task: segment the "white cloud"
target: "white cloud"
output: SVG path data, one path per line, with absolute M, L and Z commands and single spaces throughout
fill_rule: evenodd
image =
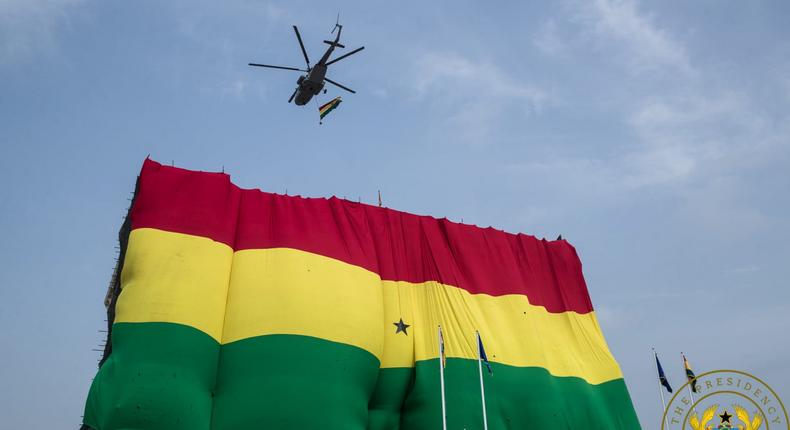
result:
M 763 109 L 755 96 L 720 79 L 716 73 L 706 73 L 712 64 L 692 65 L 686 46 L 636 0 L 596 0 L 589 2 L 569 0 L 571 18 L 566 23 L 577 25 L 577 34 L 567 40 L 579 41 L 592 34 L 597 48 L 627 65 L 627 69 L 636 79 L 624 77 L 630 89 L 628 96 L 616 102 L 616 108 L 634 138 L 624 143 L 619 157 L 612 157 L 604 163 L 621 185 L 631 189 L 660 185 L 676 185 L 684 181 L 697 181 L 697 187 L 709 186 L 715 188 L 714 184 L 728 174 L 767 162 L 788 137 L 785 114 L 777 115 Z M 790 81 L 781 73 L 776 82 L 764 84 L 783 89 L 790 87 Z M 651 79 L 656 71 L 672 73 L 671 84 Z M 552 24 L 544 32 L 555 35 L 561 30 Z M 721 209 L 726 198 L 722 196 L 719 202 L 708 202 Z M 760 218 L 755 214 L 742 214 L 747 218 Z
M 547 177 L 563 179 L 551 183 L 551 195 L 564 196 L 561 200 L 543 200 L 543 205 L 551 205 L 551 212 L 556 215 L 584 208 L 596 208 L 619 205 L 624 199 L 630 199 L 649 188 L 656 190 L 673 205 L 666 212 L 710 238 L 725 234 L 730 238 L 748 239 L 769 231 L 780 231 L 786 228 L 786 222 L 762 202 L 756 205 L 751 196 L 755 191 L 752 175 L 764 176 L 763 172 L 773 172 L 790 158 L 790 123 L 784 113 L 772 114 L 763 110 L 759 102 L 744 94 L 726 90 L 697 88 L 687 94 L 677 95 L 667 94 L 647 96 L 621 106 L 626 137 L 608 144 L 609 151 L 579 157 L 564 151 L 556 155 L 543 156 L 538 160 L 508 165 L 508 170 L 520 183 L 535 183 Z
M 289 12 L 271 1 L 263 3 L 247 0 L 231 0 L 220 3 L 203 0 L 178 0 L 167 4 L 177 33 L 200 48 L 196 57 L 190 59 L 190 63 L 173 60 L 174 79 L 180 79 L 183 75 L 192 74 L 188 67 L 193 67 L 195 60 L 201 63 L 201 73 L 192 75 L 192 79 L 201 92 L 222 99 L 242 100 L 247 97 L 265 98 L 270 97 L 287 100 L 290 90 L 286 88 L 282 93 L 271 93 L 265 78 L 265 72 L 261 69 L 254 70 L 238 66 L 259 57 L 260 41 L 269 39 L 274 31 L 290 36 L 290 27 L 281 24 L 291 18 Z M 246 33 L 251 37 L 240 37 L 227 31 L 227 22 L 236 22 L 238 32 Z
M 790 102 L 790 66 L 788 66 L 785 71 L 780 74 L 780 80 L 782 88 L 784 91 L 785 98 Z
M 485 61 L 475 61 L 454 53 L 427 53 L 416 59 L 411 88 L 417 100 L 423 101 L 428 99 L 440 107 L 438 114 L 444 121 L 442 125 L 453 132 L 453 140 L 469 143 L 485 143 L 490 141 L 495 128 L 502 120 L 507 111 L 530 115 L 541 111 L 548 99 L 548 95 L 543 90 L 524 82 L 517 81 L 495 64 Z
M 508 172 L 517 175 L 527 174 L 530 178 L 528 182 L 541 181 L 548 177 L 563 178 L 563 181 L 552 181 L 551 185 L 560 189 L 557 195 L 567 195 L 579 192 L 585 196 L 578 196 L 579 200 L 586 199 L 600 200 L 603 196 L 619 191 L 620 185 L 620 172 L 615 168 L 618 161 L 592 158 L 572 158 L 565 156 L 555 157 L 545 157 L 532 161 L 512 163 L 506 167 Z
M 551 56 L 564 57 L 568 54 L 569 49 L 568 44 L 564 41 L 560 35 L 558 26 L 555 20 L 549 19 L 541 24 L 532 40 L 534 46 L 535 46 L 541 51 Z
M 751 265 L 750 265 L 734 268 L 727 271 L 727 273 L 736 274 L 746 274 L 753 273 L 757 272 L 761 270 L 759 266 L 753 264 Z
M 285 9 L 270 1 L 263 3 L 246 0 L 227 0 L 221 3 L 207 1 L 179 0 L 172 3 L 176 16 L 174 17 L 179 31 L 201 43 L 210 44 L 220 44 L 227 43 L 223 40 L 216 40 L 216 34 L 208 34 L 206 27 L 211 27 L 218 18 L 231 19 L 242 17 L 246 20 L 252 20 L 256 22 L 255 29 L 258 35 L 264 35 L 269 32 L 278 24 L 291 19 L 290 13 Z
M 214 97 L 224 101 L 242 101 L 251 97 L 260 99 L 264 99 L 283 95 L 276 92 L 272 93 L 271 88 L 264 82 L 235 76 L 228 72 L 226 75 L 218 76 L 213 76 L 200 84 L 198 88 L 201 93 L 210 97 Z
M 369 90 L 369 92 L 374 96 L 381 99 L 388 99 L 390 95 L 388 90 L 384 88 L 379 87 L 375 87 Z
M 692 173 L 697 163 L 696 159 L 684 148 L 674 145 L 667 147 L 651 148 L 645 151 L 639 151 L 626 155 L 623 160 L 626 170 L 621 182 L 630 188 L 635 189 L 653 185 L 666 184 L 686 177 Z
M 702 95 L 663 96 L 643 101 L 627 120 L 639 141 L 634 153 L 628 155 L 626 159 L 633 169 L 626 181 L 634 188 L 685 179 L 694 173 L 699 165 L 717 163 L 728 158 L 733 154 L 760 148 L 767 138 L 764 134 L 766 120 L 755 112 L 747 99 L 734 93 L 720 91 Z
M 245 80 L 241 79 L 237 79 L 230 82 L 225 83 L 220 89 L 220 93 L 224 96 L 239 99 L 243 98 L 245 90 L 248 86 L 248 84 Z
M 523 83 L 517 82 L 497 66 L 489 62 L 477 62 L 456 54 L 448 53 L 429 53 L 419 58 L 417 62 L 417 79 L 415 85 L 418 95 L 423 96 L 430 91 L 473 97 L 486 96 L 507 99 L 516 99 L 526 103 L 533 109 L 538 110 L 546 99 L 546 95 L 543 91 Z
M 596 307 L 595 314 L 602 327 L 611 328 L 619 327 L 625 324 L 630 324 L 633 322 L 628 321 L 629 319 L 621 309 L 615 309 L 609 306 L 603 305 Z
M 658 26 L 652 16 L 641 13 L 635 0 L 596 0 L 591 2 L 573 3 L 581 12 L 580 18 L 589 25 L 594 33 L 606 40 L 617 42 L 622 49 L 618 54 L 635 73 L 660 68 L 668 68 L 687 73 L 694 73 L 685 49 L 672 38 L 666 30 Z
M 57 33 L 61 28 L 69 26 L 69 12 L 74 8 L 84 2 L 83 0 L 1 0 L 0 5 L 0 64 L 6 64 L 29 58 L 38 53 L 52 49 L 56 46 Z

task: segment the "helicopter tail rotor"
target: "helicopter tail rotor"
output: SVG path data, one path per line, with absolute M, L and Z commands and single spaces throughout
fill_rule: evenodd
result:
M 298 90 L 298 87 L 297 87 L 292 94 L 288 100 L 288 103 L 291 103 L 293 100 Z
M 336 23 L 331 32 L 333 35 L 335 31 L 335 30 L 340 29 L 342 30 L 342 25 L 339 24 L 339 11 L 337 15 Z

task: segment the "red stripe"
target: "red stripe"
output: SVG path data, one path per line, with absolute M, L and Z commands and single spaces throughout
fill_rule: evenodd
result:
M 489 228 L 483 228 L 337 199 L 292 197 L 252 190 L 243 190 L 231 183 L 228 174 L 197 172 L 162 165 L 146 159 L 141 173 L 140 188 L 131 213 L 133 228 L 147 227 L 207 237 L 230 246 L 236 250 L 287 247 L 331 257 L 378 273 L 383 279 L 415 282 L 436 281 L 461 288 L 473 293 L 483 293 L 495 296 L 510 294 L 525 294 L 532 304 L 544 306 L 550 312 L 576 311 L 584 314 L 592 310 L 579 259 L 574 248 L 565 241 L 548 241 L 522 234 L 515 235 Z

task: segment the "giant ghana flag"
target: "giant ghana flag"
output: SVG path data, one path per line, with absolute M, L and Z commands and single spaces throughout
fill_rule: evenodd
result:
M 480 331 L 494 375 L 484 374 L 489 429 L 640 429 L 620 368 L 608 349 L 593 310 L 576 250 L 564 240 L 549 241 L 333 198 L 303 198 L 238 188 L 226 174 L 190 171 L 145 160 L 122 241 L 122 269 L 119 288 L 110 304 L 111 344 L 88 394 L 83 427 L 99 430 L 392 429 L 440 429 L 442 424 L 437 327 L 442 325 L 447 357 L 445 373 L 448 429 L 482 429 L 475 330 Z

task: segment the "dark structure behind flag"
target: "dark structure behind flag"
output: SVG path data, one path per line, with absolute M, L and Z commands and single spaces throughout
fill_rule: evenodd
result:
M 697 393 L 698 391 L 697 382 L 696 377 L 686 357 L 682 354 L 686 376 L 690 383 L 692 392 Z
M 479 332 L 477 335 L 478 341 L 479 357 L 482 361 L 485 366 L 487 367 L 489 374 L 493 375 L 493 372 L 487 357 L 485 350 L 483 346 L 482 340 L 479 334 Z
M 673 391 L 666 377 L 663 369 L 658 358 L 657 354 L 655 354 L 656 362 L 658 373 L 660 383 L 666 388 L 669 393 L 672 393 Z

